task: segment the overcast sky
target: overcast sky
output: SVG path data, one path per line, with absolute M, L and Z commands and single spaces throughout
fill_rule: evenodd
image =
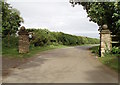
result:
M 80 35 L 85 36 L 98 38 L 99 37 L 98 28 L 97 24 L 93 23 L 94 22 L 89 22 L 89 18 L 87 18 L 87 14 L 85 10 L 83 10 L 83 7 L 79 5 L 79 6 L 72 7 L 68 0 L 8 0 L 8 4 L 9 2 L 13 7 L 18 9 L 20 11 L 22 18 L 23 16 L 24 22 L 23 26 L 25 26 L 27 28 L 46 28 L 50 30 L 51 31 L 60 31 L 66 33 L 77 35 Z

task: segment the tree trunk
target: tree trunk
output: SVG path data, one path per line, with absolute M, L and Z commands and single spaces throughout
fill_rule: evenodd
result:
M 8 32 L 8 47 L 10 47 L 10 32 Z

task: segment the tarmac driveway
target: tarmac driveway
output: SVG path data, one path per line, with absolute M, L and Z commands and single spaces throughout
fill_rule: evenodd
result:
M 115 72 L 102 64 L 97 60 L 95 56 L 91 54 L 91 53 L 88 49 L 91 47 L 89 46 L 78 46 L 76 47 L 71 47 L 59 49 L 56 49 L 48 51 L 43 52 L 39 54 L 32 60 L 16 68 L 14 68 L 11 74 L 3 79 L 3 82 L 6 83 L 117 83 L 118 81 L 118 76 L 117 72 Z

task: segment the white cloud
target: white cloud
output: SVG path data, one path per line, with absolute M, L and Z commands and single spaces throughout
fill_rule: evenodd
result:
M 6 0 L 9 2 L 69 2 L 69 0 Z
M 43 28 L 47 28 L 52 31 L 61 31 L 66 33 L 75 34 L 77 35 L 84 32 L 84 37 L 86 32 L 86 36 L 93 37 L 98 37 L 98 30 L 97 32 L 98 27 L 97 24 L 93 23 L 94 22 L 89 22 L 89 19 L 87 18 L 87 14 L 85 10 L 84 11 L 82 6 L 80 6 L 80 5 L 73 8 L 69 2 L 69 0 L 38 0 L 40 1 L 34 0 L 16 0 L 8 0 L 9 3 L 14 7 L 21 11 L 21 16 L 22 16 L 25 22 L 23 25 L 28 28 L 38 28 L 42 27 Z M 91 36 L 92 34 L 92 33 L 96 36 Z

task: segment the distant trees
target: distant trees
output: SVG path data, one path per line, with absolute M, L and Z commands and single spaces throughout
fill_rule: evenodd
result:
M 50 31 L 46 30 L 48 29 L 41 30 L 43 29 L 38 29 L 34 31 L 34 40 L 31 42 L 34 43 L 35 46 L 43 46 L 47 44 L 49 44 L 49 42 L 51 38 Z
M 90 38 L 86 37 L 78 36 L 67 34 L 60 32 L 50 32 L 49 30 L 45 29 L 26 29 L 30 32 L 33 32 L 34 33 L 33 38 L 34 39 L 30 42 L 35 45 L 33 46 L 37 46 L 52 45 L 56 45 L 60 44 L 65 45 L 75 45 L 90 44 L 95 44 L 99 43 L 99 39 Z

